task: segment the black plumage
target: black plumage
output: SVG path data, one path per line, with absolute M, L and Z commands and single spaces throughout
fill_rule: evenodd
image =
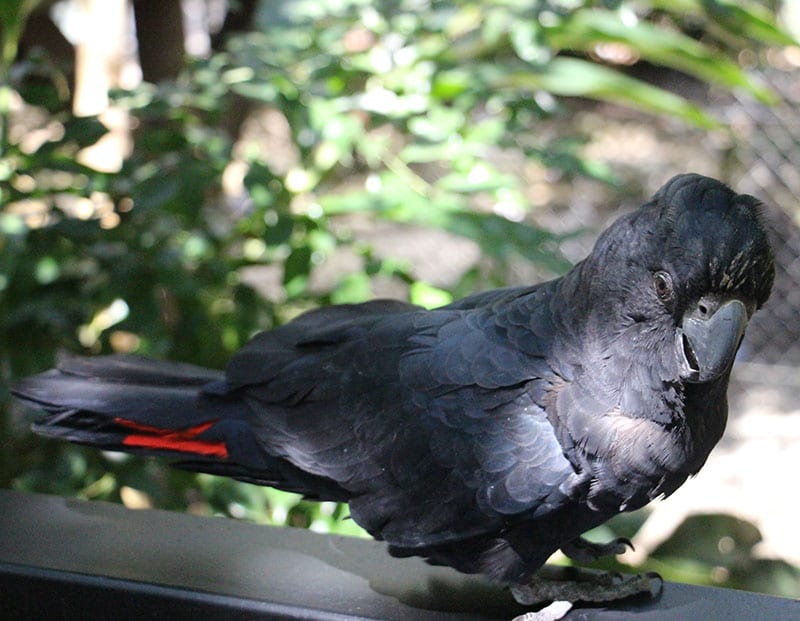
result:
M 672 178 L 646 205 L 614 222 L 601 236 L 591 254 L 563 277 L 542 284 L 479 293 L 431 312 L 397 300 L 318 308 L 273 331 L 259 334 L 232 358 L 224 374 L 196 367 L 122 355 L 66 360 L 58 369 L 16 383 L 13 393 L 49 412 L 35 427 L 36 432 L 94 446 L 179 458 L 176 465 L 303 493 L 309 498 L 349 501 L 352 518 L 399 556 L 412 555 L 511 583 L 525 583 L 559 547 L 576 558 L 619 551 L 620 545 L 590 546 L 579 535 L 622 511 L 635 510 L 658 496 L 667 496 L 700 468 L 723 432 L 727 414 L 726 392 L 730 369 L 748 319 L 769 298 L 774 262 L 755 198 L 735 193 L 715 180 L 694 174 Z

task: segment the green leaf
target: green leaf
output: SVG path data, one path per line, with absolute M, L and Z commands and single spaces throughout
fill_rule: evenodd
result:
M 449 304 L 453 301 L 453 297 L 449 292 L 420 281 L 416 281 L 410 285 L 409 294 L 409 298 L 410 302 L 429 309 L 436 308 Z
M 774 102 L 776 98 L 770 90 L 742 71 L 737 64 L 703 44 L 681 33 L 642 20 L 633 25 L 625 24 L 618 15 L 602 10 L 584 10 L 575 12 L 557 25 L 543 29 L 551 46 L 560 49 L 567 49 L 590 52 L 600 43 L 623 43 L 652 63 L 679 69 L 704 81 L 723 85 L 730 88 L 743 88 L 763 102 Z
M 135 207 L 143 210 L 159 208 L 175 199 L 179 194 L 181 186 L 180 180 L 174 175 L 155 175 L 139 183 L 132 194 L 132 197 Z
M 526 156 L 538 159 L 543 164 L 549 168 L 560 170 L 567 174 L 581 174 L 604 182 L 610 185 L 614 185 L 618 182 L 610 165 L 603 161 L 588 159 L 580 154 L 587 141 L 573 137 L 564 137 L 550 141 L 543 146 L 527 147 L 523 149 Z
M 446 211 L 419 217 L 419 221 L 434 225 L 455 234 L 472 239 L 478 243 L 486 255 L 505 261 L 517 254 L 556 273 L 562 273 L 572 266 L 559 252 L 557 242 L 561 238 L 544 230 L 535 228 L 525 223 L 515 222 L 494 214 L 475 213 L 463 211 Z
M 412 223 L 443 230 L 475 241 L 480 245 L 485 255 L 505 262 L 514 255 L 521 256 L 556 273 L 562 273 L 572 266 L 558 250 L 558 242 L 567 237 L 552 234 L 524 223 L 512 221 L 496 214 L 476 213 L 456 206 L 465 205 L 463 197 L 445 195 L 437 196 L 435 201 L 403 188 L 401 180 L 389 180 L 384 183 L 384 191 L 379 195 L 362 192 L 345 195 L 323 197 L 320 202 L 327 215 L 331 215 L 370 210 L 377 216 L 395 222 Z
M 262 82 L 237 83 L 232 85 L 231 90 L 242 97 L 260 102 L 272 103 L 277 99 L 280 93 L 279 89 L 273 84 Z
M 467 69 L 455 68 L 439 72 L 433 80 L 431 95 L 438 100 L 449 101 L 472 88 L 474 84 L 474 77 Z
M 720 126 L 719 122 L 711 117 L 700 107 L 677 95 L 630 77 L 604 66 L 576 58 L 557 57 L 539 69 L 498 74 L 493 79 L 494 88 L 505 88 L 543 90 L 562 96 L 583 97 L 607 101 L 680 118 L 693 125 L 705 128 L 715 128 Z
M 651 0 L 652 7 L 676 15 L 688 15 L 708 18 L 708 28 L 724 34 L 731 33 L 762 44 L 782 46 L 789 45 L 798 45 L 797 39 L 779 26 L 775 19 L 775 13 L 761 4 L 748 0 L 738 0 L 734 2 L 729 0 Z
M 311 268 L 311 262 L 312 250 L 307 246 L 302 246 L 294 248 L 284 263 L 284 272 L 283 281 L 288 297 L 294 297 L 302 294 L 305 290 Z
M 336 304 L 364 302 L 372 297 L 371 280 L 364 272 L 354 272 L 344 277 L 337 285 L 331 294 L 331 303 Z
M 381 199 L 370 192 L 362 191 L 355 191 L 357 192 L 330 194 L 320 197 L 319 203 L 322 207 L 325 214 L 331 216 L 369 211 L 380 206 Z
M 425 144 L 413 143 L 403 148 L 398 157 L 402 161 L 408 164 L 413 163 L 429 163 L 433 162 L 453 160 L 464 153 L 464 145 L 458 142 L 454 141 L 430 144 Z
M 64 135 L 60 142 L 66 143 L 73 142 L 80 148 L 84 148 L 93 145 L 101 138 L 108 133 L 108 128 L 96 117 L 91 116 L 87 117 L 70 117 L 64 124 Z
M 274 247 L 289 241 L 294 230 L 295 221 L 291 216 L 278 214 L 265 219 L 266 224 L 263 235 L 263 241 L 269 246 Z
M 433 106 L 422 115 L 411 118 L 408 122 L 408 129 L 414 134 L 432 142 L 437 142 L 445 140 L 455 133 L 459 132 L 466 122 L 464 113 L 457 109 L 438 106 Z
M 281 180 L 266 166 L 258 162 L 251 162 L 243 181 L 246 188 L 251 199 L 256 206 L 260 208 L 267 208 L 272 206 L 276 202 L 275 191 L 280 189 L 282 184 Z
M 44 108 L 51 113 L 55 113 L 65 108 L 69 100 L 68 88 L 56 84 L 56 77 L 51 75 L 36 75 L 32 70 L 31 75 L 16 79 L 18 93 L 27 104 Z M 18 67 L 23 63 L 18 63 Z M 67 82 L 64 77 L 63 82 Z
M 79 149 L 93 145 L 103 136 L 108 133 L 107 127 L 95 117 L 70 117 L 63 123 L 64 133 L 59 139 L 45 142 L 36 150 L 36 157 L 52 156 L 65 145 L 73 145 Z
M 515 179 L 510 176 L 501 174 L 493 167 L 483 162 L 477 162 L 466 173 L 454 172 L 439 179 L 436 183 L 436 188 L 449 192 L 457 192 L 467 194 L 473 194 L 479 192 L 486 192 L 509 187 L 514 185 Z
M 0 51 L 0 75 L 4 75 L 16 57 L 19 42 L 29 15 L 43 0 L 4 0 L 0 5 L 0 43 L 3 47 Z

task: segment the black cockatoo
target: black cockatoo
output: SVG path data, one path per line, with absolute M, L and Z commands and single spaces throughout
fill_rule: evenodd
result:
M 499 289 L 474 295 L 432 311 L 389 299 L 313 310 L 272 331 L 259 333 L 231 359 L 225 372 L 125 355 L 67 359 L 56 369 L 15 383 L 13 394 L 48 412 L 33 428 L 38 433 L 96 447 L 174 458 L 177 466 L 301 493 L 307 498 L 348 502 L 352 518 L 399 557 L 412 555 L 509 584 L 520 602 L 560 597 L 539 589 L 535 574 L 556 549 L 581 560 L 624 550 L 625 540 L 592 545 L 580 536 L 620 512 L 638 509 L 655 498 L 667 496 L 701 468 L 726 425 L 728 376 L 748 321 L 769 296 L 773 279 L 773 257 L 756 198 L 736 194 L 717 180 L 690 173 L 671 179 L 644 205 L 614 222 L 600 237 L 590 255 L 560 278 L 532 286 Z M 579 590 L 575 598 L 593 598 Z

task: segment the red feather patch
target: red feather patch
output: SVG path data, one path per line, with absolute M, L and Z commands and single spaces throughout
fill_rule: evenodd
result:
M 217 421 L 213 420 L 182 430 L 171 430 L 138 423 L 122 418 L 116 418 L 114 423 L 143 433 L 134 433 L 126 436 L 123 440 L 123 445 L 128 446 L 181 452 L 216 457 L 227 458 L 229 455 L 224 441 L 209 441 L 196 438 L 214 425 Z

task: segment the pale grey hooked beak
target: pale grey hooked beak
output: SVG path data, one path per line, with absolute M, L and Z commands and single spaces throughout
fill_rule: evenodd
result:
M 686 379 L 692 382 L 702 383 L 714 380 L 730 369 L 747 325 L 749 318 L 746 306 L 740 300 L 732 299 L 719 304 L 703 300 L 692 309 L 685 313 L 681 325 L 682 330 L 681 343 L 686 361 L 688 375 Z

